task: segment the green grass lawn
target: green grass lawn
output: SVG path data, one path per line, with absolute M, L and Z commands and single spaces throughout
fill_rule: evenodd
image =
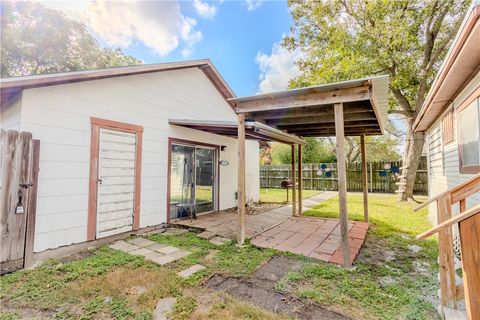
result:
M 364 245 L 355 263 L 354 269 L 348 270 L 328 264 L 317 264 L 309 266 L 298 272 L 292 272 L 286 281 L 279 283 L 279 287 L 285 287 L 294 291 L 297 296 L 311 299 L 323 305 L 341 310 L 355 318 L 364 319 L 436 319 L 436 313 L 430 301 L 436 295 L 437 285 L 437 240 L 416 241 L 415 236 L 431 227 L 427 219 L 427 210 L 414 213 L 410 204 L 404 203 L 398 204 L 394 196 L 369 196 L 369 211 L 371 225 Z M 338 198 L 332 198 L 308 211 L 304 215 L 316 217 L 339 218 Z M 348 195 L 348 211 L 349 219 L 363 221 L 363 204 L 361 195 Z
M 152 314 L 157 301 L 161 298 L 174 296 L 178 299 L 171 319 L 190 319 L 196 307 L 196 297 L 202 293 L 199 283 L 215 273 L 241 277 L 251 273 L 260 265 L 275 254 L 273 250 L 259 250 L 248 243 L 240 249 L 233 242 L 222 246 L 216 246 L 205 240 L 198 238 L 193 232 L 180 235 L 149 235 L 148 239 L 192 251 L 191 255 L 164 266 L 159 266 L 139 256 L 134 256 L 106 247 L 102 247 L 91 252 L 91 255 L 82 259 L 63 263 L 57 260 L 48 260 L 34 270 L 23 270 L 0 277 L 0 319 L 21 319 L 21 314 L 27 310 L 28 315 L 44 319 L 152 319 Z M 236 319 L 232 315 L 254 316 L 250 319 L 277 319 L 272 314 L 226 296 L 221 296 L 209 315 L 200 315 L 197 319 Z M 176 275 L 177 272 L 198 263 L 209 267 L 186 280 Z M 214 258 L 208 258 L 212 250 L 218 250 Z
M 281 253 L 271 250 L 257 249 L 248 243 L 240 249 L 233 243 L 217 247 L 191 233 L 177 235 L 154 234 L 147 236 L 150 240 L 175 246 L 193 252 L 188 256 L 162 267 L 138 257 L 104 247 L 91 251 L 87 257 L 72 261 L 48 260 L 34 270 L 24 270 L 0 277 L 0 319 L 19 319 L 22 312 L 44 319 L 151 319 L 156 302 L 161 298 L 174 296 L 178 299 L 172 314 L 172 319 L 219 319 L 278 319 L 282 318 L 223 294 L 219 294 L 208 313 L 198 314 L 193 312 L 204 293 L 200 284 L 215 273 L 237 277 L 246 277 L 272 257 Z M 371 226 L 365 243 L 351 270 L 293 255 L 288 256 L 310 262 L 304 268 L 289 273 L 286 278 L 277 282 L 276 289 L 319 304 L 358 319 L 435 319 L 435 311 L 430 300 L 437 294 L 437 244 L 434 238 L 427 241 L 416 241 L 413 236 L 429 228 L 426 209 L 413 214 L 410 204 L 397 204 L 393 196 L 370 196 Z M 338 201 L 335 197 L 319 205 L 305 214 L 309 216 L 338 218 Z M 361 195 L 348 195 L 349 218 L 357 220 L 363 220 Z M 208 267 L 186 280 L 177 276 L 176 272 L 198 263 Z
M 282 203 L 286 202 L 287 194 L 286 189 L 264 188 L 260 188 L 260 201 L 267 203 Z M 302 190 L 302 199 L 308 198 L 313 196 L 323 191 L 319 190 Z M 289 189 L 289 201 L 291 201 L 292 191 L 293 190 Z

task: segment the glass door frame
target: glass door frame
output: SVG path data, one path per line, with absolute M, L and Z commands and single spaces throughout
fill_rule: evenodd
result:
M 220 197 L 219 195 L 220 173 L 219 159 L 220 147 L 219 145 L 210 144 L 201 142 L 187 140 L 175 138 L 168 138 L 168 160 L 167 167 L 168 165 L 167 182 L 167 224 L 178 219 L 171 219 L 171 207 L 170 203 L 171 189 L 171 176 L 172 146 L 177 145 L 190 147 L 197 148 L 213 150 L 213 166 L 214 174 L 212 190 L 213 196 L 212 198 L 213 202 L 213 210 L 197 214 L 197 216 L 214 212 L 219 210 L 219 201 Z M 196 187 L 196 169 L 195 171 L 195 185 Z M 194 161 L 197 159 L 195 157 Z

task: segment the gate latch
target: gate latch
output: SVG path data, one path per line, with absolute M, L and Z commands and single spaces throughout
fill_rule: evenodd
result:
M 19 184 L 18 195 L 18 204 L 17 202 L 15 213 L 18 214 L 24 214 L 25 212 L 23 201 L 24 196 L 23 191 L 23 189 L 27 189 L 32 186 L 34 185 L 30 183 L 26 184 Z

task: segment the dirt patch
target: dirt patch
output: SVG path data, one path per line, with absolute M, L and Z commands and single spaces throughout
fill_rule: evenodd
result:
M 233 296 L 241 299 L 259 307 L 274 313 L 280 314 L 300 319 L 331 320 L 345 320 L 351 318 L 324 308 L 316 304 L 308 302 L 298 299 L 287 292 L 279 292 L 274 288 L 277 281 L 285 277 L 289 271 L 299 270 L 306 263 L 297 260 L 282 256 L 278 256 L 269 261 L 248 278 L 239 278 L 224 276 L 216 274 L 206 282 L 205 287 L 226 292 Z

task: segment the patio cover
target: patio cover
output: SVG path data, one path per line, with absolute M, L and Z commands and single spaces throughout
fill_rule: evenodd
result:
M 268 126 L 256 121 L 247 121 L 245 123 L 245 135 L 246 139 L 265 141 L 274 141 L 292 145 L 297 144 L 302 145 L 306 144 L 304 140 L 296 136 Z M 190 120 L 170 119 L 168 124 L 177 125 L 216 134 L 237 138 L 238 134 L 238 121 L 219 121 L 197 120 Z
M 245 153 L 246 124 L 247 120 L 259 122 L 290 134 L 306 137 L 336 136 L 337 169 L 339 196 L 340 225 L 342 242 L 342 252 L 345 267 L 351 267 L 349 245 L 347 203 L 347 190 L 345 136 L 360 136 L 360 144 L 362 164 L 364 219 L 368 223 L 368 183 L 367 176 L 365 135 L 383 135 L 387 121 L 387 116 L 389 76 L 378 76 L 360 79 L 313 86 L 245 97 L 227 99 L 234 105 L 238 118 L 238 138 L 239 152 L 238 175 L 238 209 L 240 225 L 238 244 L 243 245 L 245 238 Z M 303 177 L 302 147 L 300 143 L 297 149 L 292 144 L 292 181 L 294 185 L 298 184 L 298 190 L 292 187 L 292 215 L 302 215 L 302 181 Z M 298 169 L 294 167 L 298 158 Z M 294 157 L 297 150 L 299 155 Z M 298 180 L 296 174 L 298 170 Z
M 257 121 L 283 131 L 305 137 L 323 137 L 336 135 L 334 105 L 339 103 L 343 103 L 344 123 L 344 136 L 373 135 L 382 135 L 387 122 L 388 90 L 389 76 L 377 76 L 347 81 L 332 83 L 257 95 L 228 99 L 233 103 L 238 114 L 245 114 L 245 118 Z

